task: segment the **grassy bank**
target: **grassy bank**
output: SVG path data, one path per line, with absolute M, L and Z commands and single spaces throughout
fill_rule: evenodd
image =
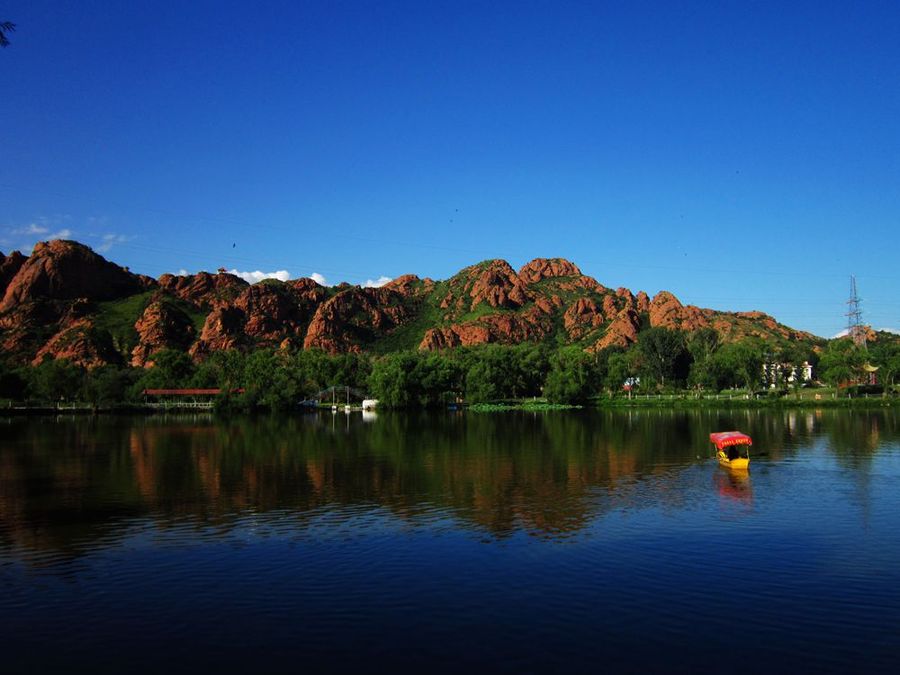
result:
M 562 410 L 580 409 L 584 406 L 579 405 L 575 405 L 551 403 L 541 400 L 530 399 L 517 402 L 489 403 L 478 403 L 466 406 L 466 409 L 472 412 L 502 412 L 516 410 L 535 412 Z
M 733 391 L 699 394 L 687 391 L 659 394 L 617 394 L 611 397 L 607 395 L 594 397 L 583 405 L 569 405 L 549 403 L 544 399 L 521 399 L 468 405 L 466 409 L 475 412 L 502 412 L 512 410 L 546 411 L 585 408 L 618 409 L 803 409 L 845 408 L 854 409 L 900 407 L 900 396 L 893 392 L 886 397 L 880 393 L 840 390 L 829 388 L 816 388 L 786 393 Z
M 782 396 L 739 393 L 711 394 L 698 397 L 695 393 L 624 395 L 596 397 L 582 405 L 555 403 L 542 399 L 509 399 L 487 403 L 477 403 L 461 407 L 474 413 L 491 413 L 512 411 L 543 412 L 584 409 L 853 409 L 900 408 L 900 396 L 893 395 L 885 397 L 880 394 L 861 394 L 850 396 L 820 390 L 815 394 L 797 396 L 793 394 Z M 210 401 L 125 402 L 100 404 L 74 401 L 59 403 L 37 401 L 19 402 L 0 399 L 0 415 L 69 414 L 114 414 L 131 413 L 148 414 L 171 411 L 214 411 L 221 414 L 244 412 L 259 408 L 234 399 L 217 399 Z M 323 402 L 318 407 L 289 409 L 295 411 L 331 410 L 331 402 Z M 338 407 L 343 411 L 344 404 L 339 402 Z
M 595 406 L 605 409 L 628 408 L 703 409 L 725 408 L 744 409 L 782 409 L 867 408 L 900 407 L 900 400 L 893 398 L 872 397 L 866 398 L 844 398 L 815 400 L 790 398 L 728 399 L 677 397 L 664 397 L 628 398 L 598 399 Z

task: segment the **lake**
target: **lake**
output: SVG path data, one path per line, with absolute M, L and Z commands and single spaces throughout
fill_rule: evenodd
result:
M 389 670 L 594 671 L 892 671 L 900 658 L 900 419 L 894 411 L 660 411 L 521 413 L 323 414 L 225 419 L 202 416 L 0 418 L 0 672 L 140 672 L 216 670 L 269 672 Z M 750 473 L 733 473 L 710 460 L 709 431 L 739 429 L 754 436 Z

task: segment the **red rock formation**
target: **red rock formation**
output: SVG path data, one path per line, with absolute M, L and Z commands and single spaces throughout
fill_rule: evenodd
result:
M 430 351 L 459 346 L 470 346 L 492 342 L 490 327 L 475 322 L 464 324 L 460 324 L 444 328 L 433 328 L 427 330 L 419 346 L 419 350 L 426 350 Z
M 188 349 L 197 359 L 218 350 L 264 346 L 290 350 L 302 347 L 338 352 L 365 350 L 414 320 L 424 350 L 492 342 L 508 344 L 557 337 L 565 342 L 594 342 L 590 349 L 632 344 L 649 317 L 650 325 L 689 330 L 712 325 L 725 342 L 752 336 L 816 342 L 816 337 L 789 328 L 760 312 L 729 313 L 684 306 L 671 293 L 661 292 L 651 300 L 644 291 L 634 295 L 627 289 L 609 290 L 564 259 L 536 259 L 524 265 L 517 274 L 504 260 L 487 261 L 464 269 L 447 282 L 437 283 L 411 275 L 401 276 L 377 290 L 343 285 L 328 290 L 310 279 L 250 284 L 224 271 L 178 277 L 163 274 L 158 283 L 110 263 L 74 241 L 39 244 L 30 259 L 18 253 L 0 254 L 0 346 L 5 357 L 18 362 L 32 362 L 37 355 L 67 357 L 91 367 L 116 357 L 108 351 L 109 334 L 96 328 L 121 318 L 116 314 L 138 303 L 104 306 L 99 301 L 118 299 L 159 287 L 159 293 L 135 323 L 139 343 L 130 356 L 134 365 L 145 365 L 162 348 Z M 181 301 L 209 313 L 200 336 L 194 341 L 196 330 Z M 438 307 L 444 310 L 434 324 L 424 325 Z M 413 337 L 405 330 L 397 339 L 398 345 Z
M 747 337 L 756 337 L 767 339 L 773 335 L 793 341 L 815 342 L 819 339 L 809 333 L 793 329 L 778 323 L 774 318 L 760 311 L 742 312 L 716 312 L 712 310 L 701 310 L 709 321 L 711 326 L 718 332 L 724 342 L 738 341 Z
M 201 309 L 210 309 L 229 305 L 250 284 L 241 278 L 223 271 L 216 274 L 201 272 L 193 275 L 177 276 L 170 274 L 163 274 L 159 279 L 159 284 L 162 289 L 178 298 L 182 299 Z
M 618 287 L 615 292 L 615 297 L 618 298 L 619 302 L 618 306 L 620 306 L 624 309 L 626 308 L 631 309 L 635 309 L 635 297 L 629 289 L 622 287 Z
M 163 349 L 171 349 L 188 350 L 195 337 L 195 328 L 189 316 L 170 303 L 157 300 L 149 304 L 134 326 L 138 336 L 138 343 L 131 352 L 131 365 L 135 367 L 147 367 L 152 365 L 152 356 Z
M 212 352 L 239 348 L 247 343 L 243 329 L 246 318 L 242 310 L 232 307 L 224 307 L 220 306 L 213 310 L 207 317 L 201 333 L 200 339 L 190 349 L 191 356 L 198 359 L 204 358 Z
M 89 317 L 95 309 L 95 305 L 88 298 L 77 298 L 67 305 L 58 302 L 57 307 L 66 307 L 59 321 L 60 325 L 71 325 L 82 319 Z
M 41 300 L 22 304 L 0 315 L 0 349 L 5 357 L 11 358 L 17 362 L 31 362 L 38 347 L 46 340 L 47 328 L 53 330 L 66 310 L 60 303 Z
M 477 320 L 439 328 L 428 329 L 419 345 L 419 350 L 434 350 L 458 346 L 470 346 L 487 343 L 516 344 L 523 342 L 540 340 L 550 334 L 553 329 L 552 319 L 536 306 L 520 314 L 500 313 L 482 317 Z
M 693 330 L 709 326 L 709 320 L 699 308 L 691 305 L 683 306 L 674 295 L 666 291 L 660 291 L 652 300 L 649 305 L 650 323 L 652 327 L 662 327 L 685 330 Z
M 450 291 L 441 303 L 441 307 L 462 313 L 474 310 L 479 304 L 484 303 L 491 307 L 516 308 L 526 303 L 530 297 L 518 276 L 505 260 L 492 260 L 466 268 L 449 280 Z
M 319 305 L 325 299 L 326 290 L 311 279 L 303 279 L 291 283 L 271 282 L 255 284 L 244 290 L 234 302 L 234 307 L 241 310 L 245 316 L 244 332 L 256 342 L 271 343 L 280 343 L 289 338 L 302 338 L 304 332 Z
M 684 307 L 677 298 L 672 294 L 666 291 L 661 291 L 651 300 L 649 308 L 651 326 L 656 327 L 662 326 L 671 327 L 676 327 L 679 320 L 681 311 Z
M 567 260 L 560 258 L 536 258 L 523 266 L 518 273 L 519 278 L 526 284 L 535 283 L 545 278 L 566 277 L 581 277 L 582 274 L 579 268 L 573 263 Z
M 588 351 L 595 352 L 611 346 L 616 346 L 625 347 L 637 341 L 638 333 L 640 326 L 640 318 L 636 311 L 632 309 L 624 309 L 611 323 L 604 334 Z
M 396 291 L 405 297 L 416 297 L 425 295 L 431 292 L 434 286 L 434 282 L 429 278 L 421 279 L 417 276 L 413 274 L 407 274 L 396 278 L 383 286 L 385 288 Z
M 650 305 L 650 301 L 647 293 L 643 291 L 639 291 L 636 297 L 636 310 L 640 313 L 645 313 L 649 312 Z
M 361 351 L 365 345 L 385 335 L 415 316 L 415 312 L 403 302 L 404 298 L 399 292 L 389 288 L 367 288 L 351 287 L 334 296 L 319 306 L 309 326 L 304 343 L 304 349 L 317 348 L 332 353 Z
M 537 308 L 533 307 L 519 314 L 509 314 L 505 313 L 486 316 L 479 319 L 482 323 L 488 326 L 496 342 L 507 344 L 514 344 L 529 341 L 536 341 L 542 339 L 551 333 L 553 329 L 553 321 Z
M 58 359 L 65 359 L 76 365 L 90 369 L 107 364 L 119 362 L 120 358 L 107 334 L 98 332 L 89 320 L 84 319 L 66 327 L 49 340 L 38 352 L 32 363 L 38 366 L 45 358 Z
M 86 246 L 72 241 L 55 240 L 50 242 L 41 242 L 36 245 L 31 256 L 26 259 L 8 285 L 0 305 L 0 312 L 5 312 L 22 303 L 39 299 L 64 300 L 85 297 L 95 300 L 107 300 L 126 297 L 146 289 L 138 277 L 99 256 Z
M 597 306 L 596 302 L 588 297 L 582 297 L 575 301 L 566 311 L 563 316 L 563 325 L 571 340 L 575 341 L 579 340 L 592 331 L 603 325 L 606 321 L 604 317 L 606 311 Z M 608 301 L 613 302 L 611 296 L 604 296 L 604 303 Z M 615 308 L 613 304 L 612 314 L 615 315 Z
M 765 319 L 772 318 L 768 315 L 758 310 L 753 310 L 755 311 L 735 312 L 734 316 L 746 318 L 756 320 L 761 319 Z
M 559 258 L 546 259 L 542 258 L 537 258 L 528 263 L 521 268 L 518 274 L 524 285 L 531 285 L 547 279 L 553 279 L 551 287 L 557 291 L 577 292 L 586 290 L 598 293 L 605 293 L 607 289 L 591 277 L 583 275 L 578 267 L 573 263 L 567 260 Z
M 549 298 L 543 297 L 536 297 L 533 304 L 542 312 L 548 314 L 553 314 L 555 310 L 562 306 L 562 299 L 558 296 L 554 295 Z
M 0 297 L 1 299 L 10 282 L 20 269 L 27 259 L 25 256 L 18 251 L 13 251 L 7 257 L 0 252 Z
M 285 286 L 290 287 L 300 303 L 318 305 L 326 299 L 328 294 L 326 288 L 322 286 L 313 279 L 305 277 L 285 282 Z
M 619 310 L 619 306 L 616 301 L 616 296 L 606 295 L 603 298 L 603 313 L 604 317 L 611 319 L 615 317 Z M 621 309 L 632 309 L 631 303 L 626 299 Z

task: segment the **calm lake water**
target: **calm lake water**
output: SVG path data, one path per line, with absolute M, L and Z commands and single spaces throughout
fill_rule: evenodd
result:
M 900 657 L 900 417 L 894 412 L 642 412 L 533 414 L 307 415 L 217 420 L 207 416 L 0 418 L 0 672 L 83 670 L 88 672 L 374 670 L 452 671 L 467 667 L 496 671 L 893 671 Z M 732 474 L 709 459 L 708 432 L 736 428 L 752 434 L 754 441 L 750 474 Z

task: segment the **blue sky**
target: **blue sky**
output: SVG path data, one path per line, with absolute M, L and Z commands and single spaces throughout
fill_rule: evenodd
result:
M 59 233 L 88 243 L 134 271 L 150 274 L 218 268 L 322 276 L 330 283 L 359 283 L 409 272 L 441 279 L 478 260 L 500 257 L 517 267 L 534 257 L 566 256 L 607 286 L 673 292 L 684 302 L 720 309 L 763 310 L 790 325 L 829 337 L 844 327 L 850 274 L 856 274 L 866 321 L 877 327 L 900 327 L 900 272 L 896 267 L 900 226 L 900 2 L 881 2 L 266 2 L 0 1 L 0 19 L 17 23 L 10 47 L 1 51 L 0 250 L 7 252 Z

